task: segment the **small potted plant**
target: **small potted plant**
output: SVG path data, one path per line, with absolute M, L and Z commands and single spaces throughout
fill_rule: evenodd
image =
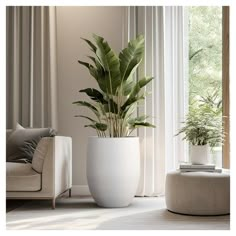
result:
M 90 75 L 94 78 L 98 85 L 98 89 L 92 88 L 88 88 L 80 90 L 81 93 L 86 93 L 93 102 L 77 101 L 73 104 L 86 107 L 91 110 L 94 116 L 90 117 L 82 115 L 77 116 L 87 119 L 90 123 L 84 126 L 95 129 L 97 133 L 97 137 L 89 137 L 87 151 L 87 178 L 90 191 L 97 204 L 103 207 L 123 207 L 129 205 L 135 194 L 138 186 L 140 166 L 139 142 L 139 138 L 130 136 L 134 129 L 141 127 L 155 127 L 146 121 L 148 117 L 143 115 L 135 117 L 135 111 L 138 104 L 145 99 L 145 93 L 141 90 L 154 78 L 150 77 L 145 77 L 136 81 L 134 74 L 142 60 L 144 52 L 144 37 L 141 35 L 129 42 L 127 47 L 122 50 L 118 55 L 114 52 L 106 41 L 101 36 L 93 35 L 94 43 L 87 39 L 83 39 L 89 46 L 94 55 L 89 57 L 91 63 L 81 61 L 77 61 L 89 70 Z
M 224 136 L 222 120 L 221 111 L 221 100 L 216 105 L 213 101 L 209 95 L 207 98 L 202 97 L 201 101 L 194 102 L 191 106 L 185 122 L 182 122 L 185 124 L 180 130 L 177 135 L 184 133 L 184 137 L 183 139 L 187 140 L 190 144 L 190 156 L 192 164 L 207 164 L 209 161 L 210 152 L 210 148 L 216 147 L 223 144 L 223 140 Z

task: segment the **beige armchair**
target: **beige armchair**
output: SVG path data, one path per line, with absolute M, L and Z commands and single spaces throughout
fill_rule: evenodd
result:
M 36 149 L 33 157 L 32 164 L 17 163 L 9 162 L 6 163 L 6 195 L 7 199 L 48 199 L 52 200 L 52 208 L 55 209 L 56 198 L 64 192 L 69 191 L 69 196 L 71 196 L 72 178 L 72 141 L 70 137 L 56 136 L 54 137 L 46 137 L 41 139 Z

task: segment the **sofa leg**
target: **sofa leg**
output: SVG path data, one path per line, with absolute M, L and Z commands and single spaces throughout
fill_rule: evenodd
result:
M 69 199 L 71 196 L 71 187 L 69 190 Z
M 53 198 L 52 201 L 52 209 L 55 209 L 56 203 L 56 198 Z

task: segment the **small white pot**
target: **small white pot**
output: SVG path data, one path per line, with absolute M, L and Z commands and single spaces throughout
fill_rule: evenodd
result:
M 210 149 L 209 145 L 191 145 L 190 150 L 190 155 L 192 164 L 205 164 L 209 163 L 210 153 Z
M 129 205 L 135 195 L 137 190 L 140 172 L 140 161 L 139 138 L 137 137 L 111 138 L 89 137 L 88 141 L 87 158 L 87 177 L 89 189 L 93 198 L 99 206 L 106 207 L 124 207 Z

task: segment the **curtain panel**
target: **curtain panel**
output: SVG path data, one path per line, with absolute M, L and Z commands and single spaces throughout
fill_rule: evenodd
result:
M 136 75 L 136 79 L 140 79 L 145 75 L 154 77 L 154 81 L 145 88 L 145 92 L 149 93 L 144 103 L 138 108 L 137 113 L 143 113 L 150 116 L 150 121 L 156 125 L 156 129 L 146 128 L 142 128 L 138 130 L 141 145 L 141 173 L 137 196 L 159 196 L 164 194 L 165 188 L 165 176 L 167 172 L 178 167 L 178 162 L 187 160 L 188 149 L 186 143 L 182 141 L 182 136 L 175 136 L 184 119 L 188 103 L 187 98 L 187 75 L 188 55 L 186 35 L 186 23 L 184 7 L 154 7 L 148 6 L 146 7 L 128 7 L 126 14 L 126 27 L 123 34 L 126 42 L 140 34 L 144 34 L 145 38 L 145 56 L 142 65 Z
M 49 127 L 57 128 L 57 107 L 56 90 L 57 86 L 56 79 L 56 38 L 55 7 L 27 7 L 11 6 L 6 8 L 6 18 L 7 28 L 6 37 L 7 47 L 6 70 L 7 74 L 6 83 L 6 103 L 7 110 L 6 114 L 7 128 L 13 128 L 17 121 L 25 127 Z

